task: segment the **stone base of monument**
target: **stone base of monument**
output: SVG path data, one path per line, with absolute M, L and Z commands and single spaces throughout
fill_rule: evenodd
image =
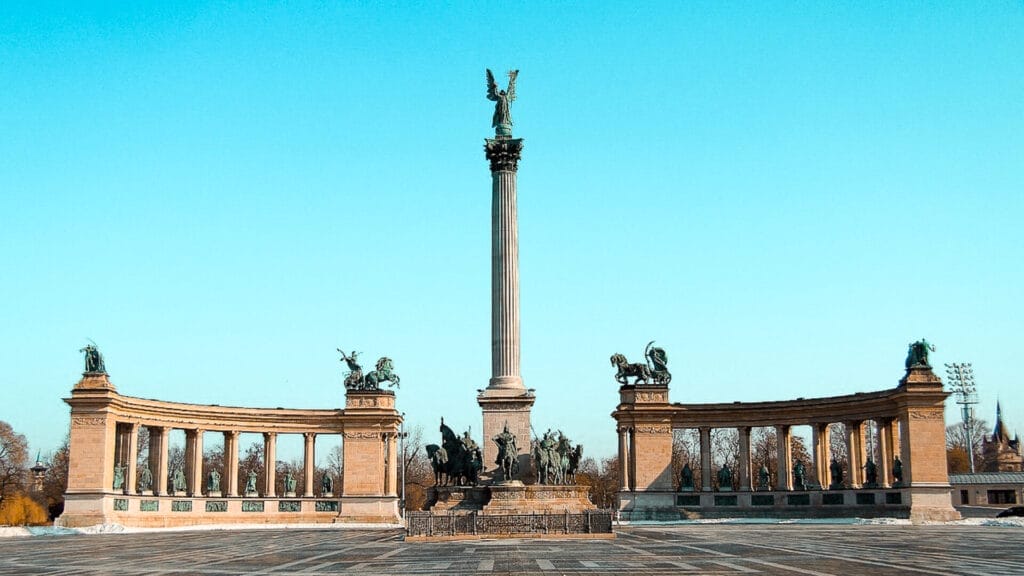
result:
M 487 486 L 434 486 L 427 490 L 427 512 L 410 512 L 407 516 L 407 540 L 469 539 L 502 537 L 529 538 L 614 538 L 611 512 L 598 510 L 589 500 L 588 487 L 572 485 L 524 485 L 516 480 Z
M 401 522 L 398 506 L 398 498 L 389 496 L 342 496 L 340 500 L 340 512 L 333 523 L 360 524 L 370 523 L 377 524 L 397 524 Z

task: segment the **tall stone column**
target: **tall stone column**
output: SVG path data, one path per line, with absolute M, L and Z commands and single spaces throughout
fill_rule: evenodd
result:
M 890 429 L 893 424 L 892 418 L 876 419 L 877 428 L 878 462 L 878 483 L 883 488 L 888 488 L 891 486 L 892 450 Z
M 225 495 L 231 497 L 238 496 L 239 488 L 238 481 L 239 463 L 238 442 L 239 432 L 235 431 L 224 431 L 224 467 L 223 482 L 226 484 Z
M 863 423 L 859 421 L 846 422 L 846 439 L 848 454 L 849 476 L 849 484 L 850 488 L 859 488 L 862 486 L 863 470 L 862 454 L 863 436 L 862 429 Z
M 506 424 L 522 448 L 530 445 L 530 412 L 535 399 L 532 393 L 525 388 L 520 373 L 520 335 L 517 212 L 517 172 L 523 141 L 509 136 L 499 136 L 485 141 L 485 151 L 492 174 L 492 333 L 492 374 L 488 386 L 477 397 L 483 413 L 483 459 L 486 473 L 492 473 L 496 467 L 497 445 L 491 440 L 503 431 Z M 529 469 L 529 454 L 525 448 L 520 455 L 520 471 Z
M 125 494 L 135 494 L 137 483 L 138 437 L 139 424 L 131 423 L 128 435 L 128 443 L 127 460 L 128 470 L 125 482 Z
M 752 475 L 750 442 L 751 434 L 751 428 L 747 426 L 738 427 L 739 445 L 739 469 L 738 474 L 740 491 L 752 491 Z
M 155 494 L 159 496 L 164 496 L 168 495 L 167 484 L 168 486 L 168 475 L 169 471 L 168 464 L 170 427 L 160 427 L 158 442 L 158 454 L 156 470 L 154 472 Z M 151 435 L 151 445 L 153 443 Z
M 313 489 L 314 485 L 315 463 L 315 444 L 316 434 L 311 432 L 306 432 L 304 435 L 304 478 L 303 497 L 313 497 L 314 493 Z
M 777 449 L 777 490 L 782 491 L 789 491 L 793 489 L 792 480 L 792 459 L 791 436 L 791 427 L 787 425 L 776 425 Z
M 712 469 L 711 446 L 711 438 L 710 440 L 711 429 L 707 427 L 700 427 L 699 431 L 701 458 L 701 474 L 702 482 L 701 491 L 706 492 L 712 491 Z
M 188 494 L 192 496 L 201 496 L 203 487 L 203 430 L 200 429 L 186 430 L 186 452 L 187 458 L 186 467 L 187 471 L 186 476 Z
M 813 438 L 814 442 L 814 451 L 816 482 L 824 488 L 829 487 L 830 481 L 829 475 L 831 455 L 830 438 L 830 429 L 828 423 L 820 423 L 815 425 Z
M 619 443 L 618 447 L 619 483 L 619 491 L 627 491 L 630 489 L 629 476 L 629 460 L 631 456 L 629 453 L 628 437 L 629 433 L 627 427 L 618 427 L 618 437 Z
M 272 498 L 277 496 L 276 491 L 276 440 L 277 434 L 273 432 L 263 432 L 264 442 L 264 491 L 263 496 Z

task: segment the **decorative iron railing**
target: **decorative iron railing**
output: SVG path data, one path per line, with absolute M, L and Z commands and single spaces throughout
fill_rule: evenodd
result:
M 557 534 L 607 534 L 612 532 L 612 511 L 595 510 L 581 513 L 513 514 L 504 515 L 482 514 L 476 512 L 462 513 L 435 514 L 430 512 L 409 512 L 406 516 L 406 527 L 407 537 L 438 537 L 468 535 L 534 535 Z

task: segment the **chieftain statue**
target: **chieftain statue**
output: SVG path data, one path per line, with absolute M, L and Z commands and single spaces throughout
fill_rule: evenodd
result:
M 615 376 L 616 381 L 622 385 L 629 385 L 629 378 L 634 378 L 633 384 L 637 386 L 650 384 L 658 386 L 667 386 L 671 381 L 671 374 L 667 368 L 667 354 L 663 348 L 653 347 L 654 341 L 650 341 L 647 346 L 644 353 L 646 364 L 638 363 L 630 363 L 624 355 L 619 353 L 613 354 L 610 359 L 611 365 L 617 367 L 617 372 Z
M 85 356 L 85 374 L 107 374 L 103 357 L 95 343 L 90 343 L 80 350 Z
M 506 421 L 503 431 L 492 440 L 498 445 L 498 454 L 495 462 L 502 471 L 502 481 L 508 481 L 514 479 L 519 470 L 518 457 L 519 453 L 516 436 L 509 431 L 507 422 Z
M 577 471 L 583 455 L 583 445 L 573 446 L 571 442 L 562 431 L 552 432 L 549 428 L 539 440 L 535 438 L 532 442 L 532 452 L 534 467 L 536 471 L 536 483 L 541 484 L 574 484 Z
M 482 453 L 477 443 L 472 439 L 468 430 L 460 438 L 444 422 L 442 417 L 440 428 L 442 436 L 442 445 L 430 444 L 425 447 L 435 475 L 435 483 L 439 485 L 476 486 L 479 481 L 479 472 L 483 469 Z
M 688 461 L 681 470 L 680 481 L 680 491 L 687 492 L 692 492 L 694 489 L 694 478 L 693 471 Z
M 914 367 L 931 367 L 929 360 L 929 351 L 934 352 L 936 347 L 929 343 L 923 338 L 916 342 L 909 344 L 907 357 L 905 361 L 905 366 L 908 370 Z
M 336 350 L 342 355 L 341 360 L 347 364 L 349 371 L 345 375 L 344 385 L 346 389 L 359 391 L 366 390 L 379 390 L 381 382 L 388 382 L 389 387 L 399 387 L 400 379 L 394 371 L 393 361 L 387 357 L 382 357 L 377 361 L 375 369 L 364 376 L 362 368 L 358 360 L 358 352 L 352 351 L 349 356 L 340 348 Z
M 515 90 L 515 83 L 519 70 L 513 70 L 508 72 L 509 81 L 507 90 L 500 90 L 490 69 L 487 69 L 487 99 L 496 102 L 492 123 L 497 137 L 511 137 L 513 123 L 510 110 L 510 103 L 516 99 Z
M 208 475 L 207 486 L 207 493 L 219 493 L 221 490 L 221 475 L 216 469 L 212 469 Z

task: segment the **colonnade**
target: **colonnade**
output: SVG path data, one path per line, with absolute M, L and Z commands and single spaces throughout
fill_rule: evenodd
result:
M 872 439 L 877 451 L 877 460 L 871 460 L 877 468 L 877 482 L 875 488 L 890 488 L 896 483 L 892 463 L 899 454 L 899 423 L 896 418 L 888 417 L 841 422 L 845 429 L 844 439 L 847 459 L 841 487 L 858 489 L 868 485 L 866 471 L 869 458 L 868 447 Z M 817 422 L 804 424 L 812 429 L 810 454 L 814 468 L 807 471 L 817 482 L 804 484 L 816 485 L 822 489 L 828 488 L 834 483 L 830 468 L 832 459 L 830 422 Z M 794 476 L 793 429 L 800 424 L 779 424 L 772 427 L 777 438 L 776 461 L 776 476 L 770 488 L 779 491 L 791 491 L 798 488 Z M 620 491 L 633 491 L 636 487 L 637 467 L 635 427 L 621 425 L 618 429 Z M 753 491 L 759 488 L 757 484 L 758 471 L 753 469 L 751 436 L 754 426 L 734 426 L 738 436 L 738 469 L 734 470 L 738 491 Z M 712 491 L 713 482 L 712 441 L 713 430 L 728 427 L 724 426 L 701 426 L 696 428 L 699 434 L 701 491 Z M 872 420 L 876 426 L 867 426 Z
M 135 422 L 117 422 L 114 459 L 115 466 L 123 466 L 125 470 L 122 487 L 125 494 L 148 494 L 163 496 L 171 494 L 170 478 L 173 471 L 169 469 L 170 434 L 178 428 L 168 426 L 146 425 Z M 209 431 L 198 428 L 182 429 L 185 434 L 185 452 L 184 473 L 186 484 L 185 495 L 197 497 L 212 494 L 231 497 L 240 495 L 239 460 L 239 437 L 243 432 L 238 430 Z M 223 469 L 221 473 L 220 490 L 209 491 L 203 470 L 204 454 L 204 436 L 206 432 L 223 433 Z M 272 498 L 278 496 L 276 486 L 276 461 L 278 432 L 262 432 L 263 442 L 263 490 L 260 496 Z M 315 477 L 316 432 L 301 432 L 304 439 L 303 462 L 303 485 L 296 495 L 303 497 L 314 497 Z M 145 427 L 149 434 L 148 465 L 153 484 L 147 489 L 137 489 L 139 480 L 138 457 L 139 429 Z M 382 440 L 394 443 L 394 438 Z

